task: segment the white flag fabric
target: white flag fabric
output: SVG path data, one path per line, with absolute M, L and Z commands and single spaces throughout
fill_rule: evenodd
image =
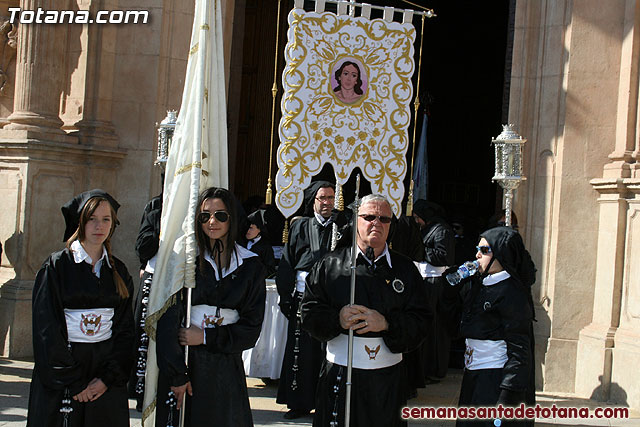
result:
M 195 261 L 197 257 L 197 246 L 195 238 L 195 214 L 200 191 L 212 186 L 228 188 L 226 107 L 221 9 L 220 0 L 196 0 L 190 47 L 182 102 L 166 167 L 160 241 L 156 267 L 150 293 L 145 328 L 150 338 L 148 350 L 142 426 L 155 426 L 155 411 L 158 370 L 156 356 L 155 328 L 158 320 L 183 287 L 195 287 Z

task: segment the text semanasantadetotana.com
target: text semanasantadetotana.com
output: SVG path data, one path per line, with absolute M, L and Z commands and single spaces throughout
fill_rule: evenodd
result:
M 596 418 L 604 419 L 623 418 L 629 418 L 629 409 L 622 407 L 598 407 L 592 410 L 586 407 L 558 407 L 554 404 L 548 408 L 537 405 L 529 407 L 522 404 L 520 406 L 510 407 L 499 405 L 495 407 L 404 407 L 401 411 L 401 419 L 537 419 L 552 418 L 569 419 L 573 418 L 577 419 Z
M 92 17 L 89 11 L 83 10 L 47 10 L 40 8 L 33 10 L 24 10 L 18 7 L 8 7 L 10 14 L 9 20 L 11 24 L 19 23 L 24 24 L 115 24 L 141 23 L 144 24 L 148 23 L 149 13 L 147 10 L 100 10 L 95 13 L 95 17 Z

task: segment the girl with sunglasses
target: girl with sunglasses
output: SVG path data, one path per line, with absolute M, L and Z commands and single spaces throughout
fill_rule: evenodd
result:
M 61 208 L 67 226 L 63 237 L 66 247 L 62 250 L 51 254 L 37 274 L 33 291 L 33 340 L 35 363 L 30 392 L 27 426 L 129 426 L 128 395 L 126 385 L 133 359 L 134 330 L 131 298 L 133 291 L 132 280 L 124 264 L 112 255 L 110 240 L 118 222 L 116 214 L 119 205 L 108 193 L 96 189 L 79 194 Z
M 534 309 L 531 294 L 531 287 L 535 281 L 535 267 L 519 233 L 508 227 L 496 227 L 482 233 L 477 249 L 476 258 L 479 264 L 480 275 L 473 276 L 454 286 L 447 284 L 443 293 L 443 302 L 450 315 L 449 325 L 458 326 L 457 334 L 466 339 L 465 368 L 458 406 L 518 406 L 522 403 L 528 406 L 535 405 L 534 346 L 532 322 L 534 318 Z M 470 422 L 458 419 L 457 425 L 479 425 L 494 426 L 494 419 L 483 422 Z M 444 272 L 443 276 L 453 271 L 454 267 Z M 509 420 L 503 420 L 502 425 L 510 425 Z M 522 423 L 533 425 L 533 419 Z
M 183 328 L 186 313 L 186 297 L 179 293 L 174 304 L 165 313 L 157 323 L 157 353 L 159 372 L 156 425 L 165 427 L 169 418 L 177 422 L 178 413 L 165 404 L 167 392 L 172 391 L 179 408 L 186 392 L 185 426 L 207 425 L 215 420 L 217 426 L 253 426 L 241 353 L 254 346 L 259 336 L 264 313 L 266 289 L 265 284 L 266 270 L 255 254 L 237 244 L 239 227 L 237 204 L 235 198 L 227 189 L 209 188 L 201 193 L 198 204 L 196 234 L 199 251 L 196 274 L 196 286 L 192 292 L 191 327 Z M 188 369 L 184 361 L 183 345 L 190 346 Z

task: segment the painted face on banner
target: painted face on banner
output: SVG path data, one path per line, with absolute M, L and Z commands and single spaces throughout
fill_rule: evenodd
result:
M 351 65 L 344 66 L 344 68 L 340 76 L 340 83 L 343 88 L 349 90 L 353 89 L 357 83 L 359 75 L 359 73 L 355 66 Z

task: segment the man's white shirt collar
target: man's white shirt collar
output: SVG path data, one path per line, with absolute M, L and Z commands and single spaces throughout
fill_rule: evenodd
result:
M 94 261 L 92 259 L 78 240 L 74 240 L 72 243 L 70 248 L 72 251 L 75 263 L 79 264 L 84 261 L 91 265 Z M 93 272 L 100 278 L 100 270 L 103 260 L 106 260 L 107 265 L 112 269 L 108 256 L 106 249 L 103 244 L 102 250 L 102 254 L 101 259 L 97 260 L 93 268 Z
M 314 212 L 314 215 L 316 219 L 322 226 L 326 226 L 330 219 L 331 218 L 324 218 L 323 216 L 316 212 Z
M 386 257 L 387 262 L 390 268 L 392 268 L 391 260 L 390 255 L 388 248 L 388 244 L 385 243 L 385 247 L 382 253 L 376 258 L 374 262 L 375 262 L 382 258 L 382 257 Z M 359 247 L 360 246 L 357 246 L 357 250 L 358 254 L 361 254 L 366 261 L 370 264 L 373 263 L 366 256 Z

